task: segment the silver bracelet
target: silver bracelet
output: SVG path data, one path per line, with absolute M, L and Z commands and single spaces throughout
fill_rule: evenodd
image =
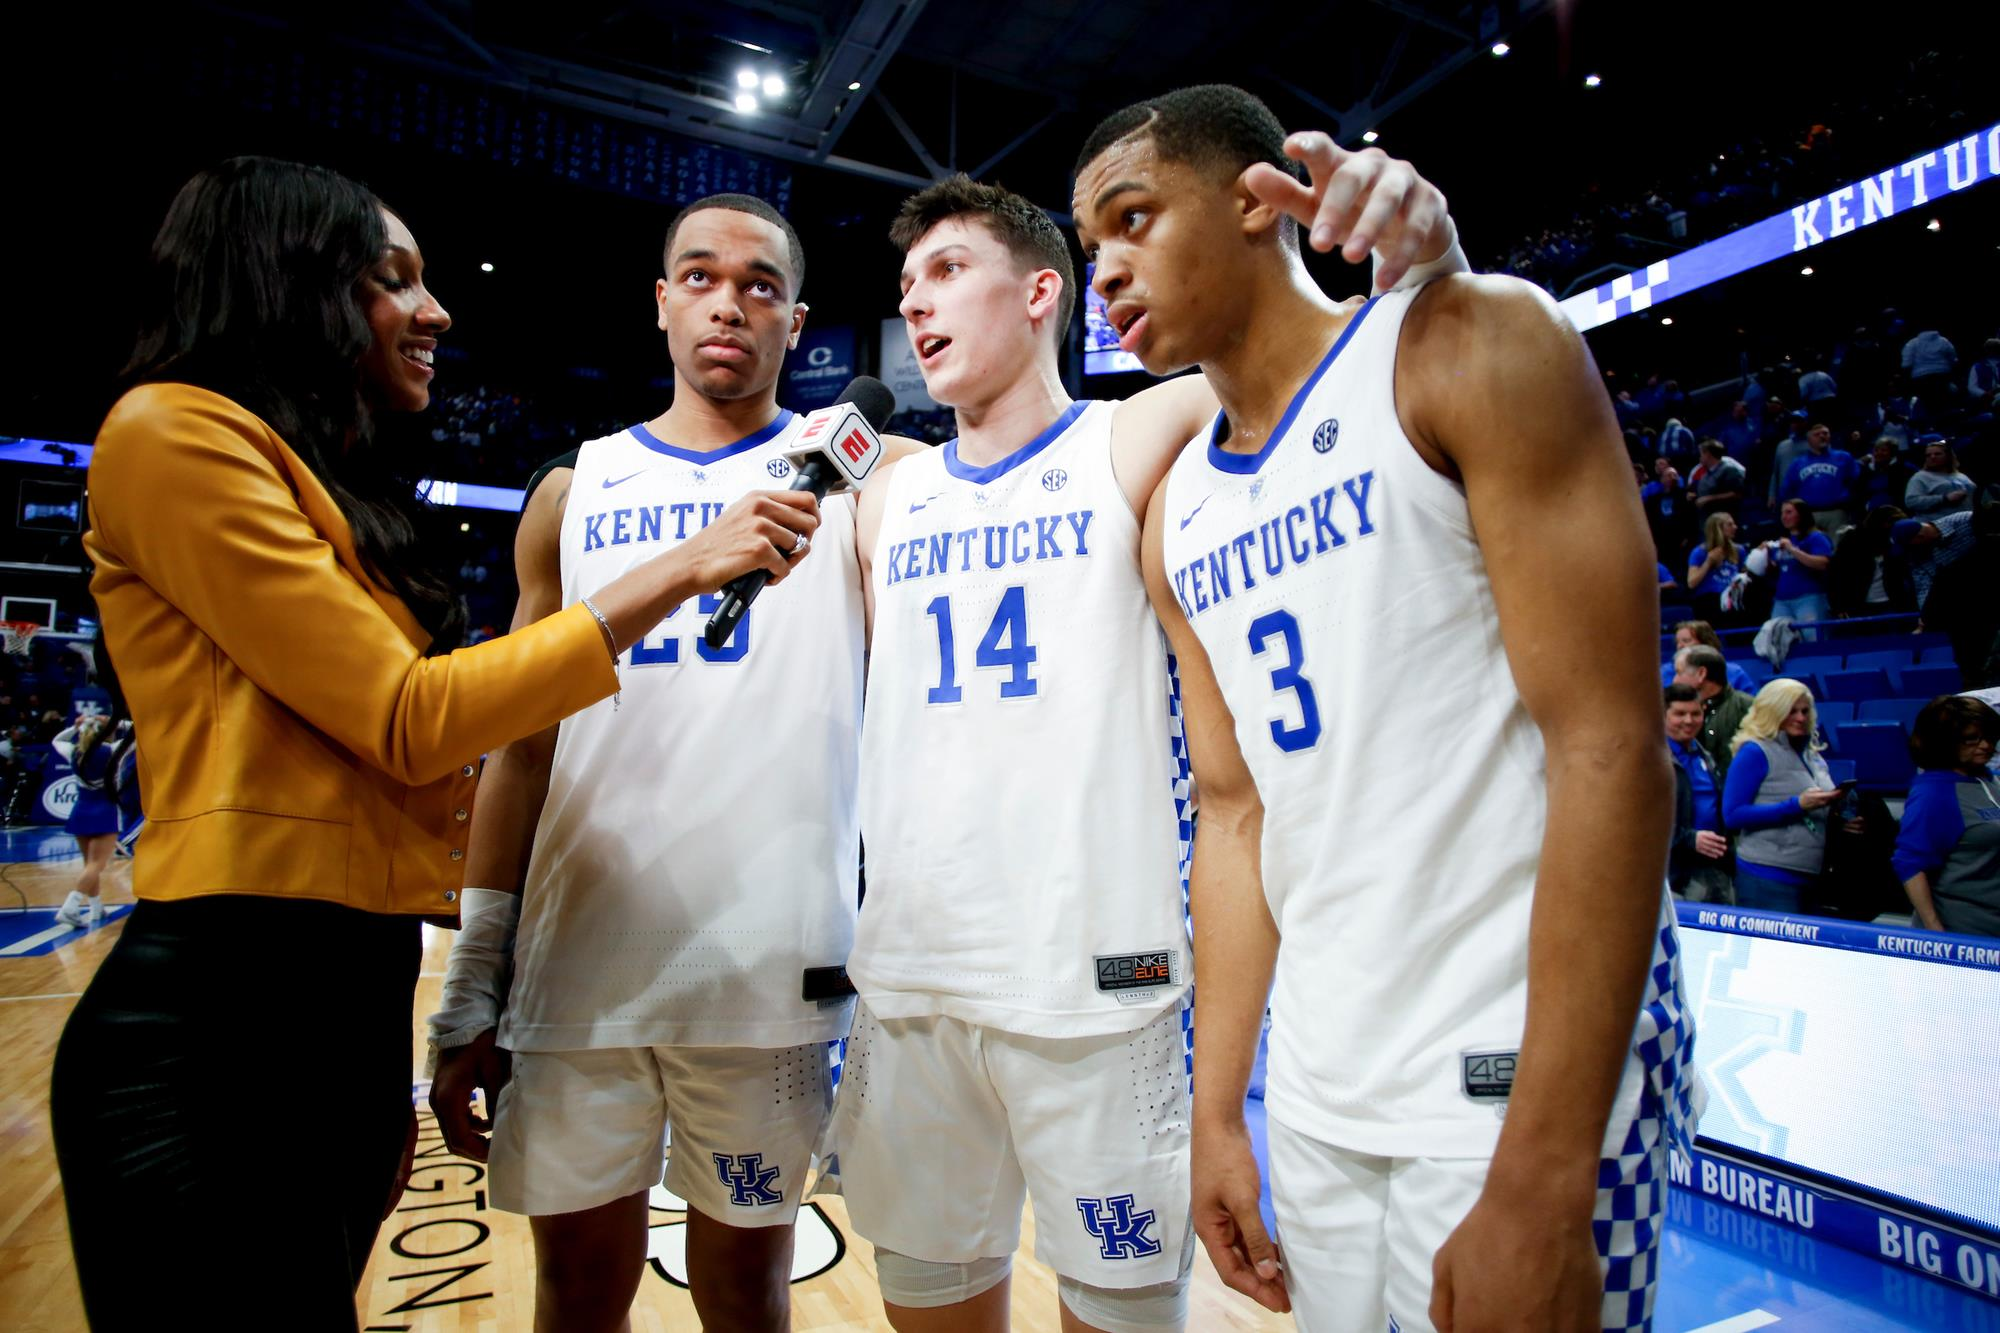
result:
M 621 658 L 616 645 L 615 636 L 605 616 L 590 598 L 584 597 L 580 599 L 582 606 L 595 618 L 602 632 L 612 659 L 614 674 L 618 674 L 621 664 Z M 614 694 L 614 711 L 618 710 L 622 704 L 622 685 Z
M 597 621 L 605 639 L 608 651 L 612 654 L 614 662 L 618 656 L 614 634 L 605 616 L 590 598 L 585 597 L 580 599 L 582 605 Z

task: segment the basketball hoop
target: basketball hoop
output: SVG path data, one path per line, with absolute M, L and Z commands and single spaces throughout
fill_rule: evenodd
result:
M 0 621 L 0 648 L 8 655 L 25 659 L 31 656 L 33 638 L 43 628 L 33 622 L 17 621 Z

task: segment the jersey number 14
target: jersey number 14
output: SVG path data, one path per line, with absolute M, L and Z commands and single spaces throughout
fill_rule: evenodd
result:
M 1024 586 L 1016 585 L 1005 588 L 993 617 L 975 652 L 975 667 L 1007 669 L 1009 676 L 1000 682 L 999 697 L 1004 700 L 1036 697 L 1040 685 L 1030 671 L 1039 654 L 1029 639 Z M 925 610 L 936 622 L 940 659 L 938 685 L 927 689 L 927 704 L 955 704 L 962 701 L 963 687 L 959 684 L 955 633 L 950 597 L 942 594 L 931 601 Z

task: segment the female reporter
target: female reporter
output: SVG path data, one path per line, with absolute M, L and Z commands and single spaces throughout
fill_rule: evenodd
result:
M 133 871 L 137 907 L 68 1022 L 53 1069 L 52 1111 L 77 1266 L 92 1326 L 125 1329 L 224 1300 L 258 1327 L 353 1329 L 354 1294 L 413 1136 L 409 1040 L 422 917 L 454 916 L 478 757 L 615 692 L 615 657 L 682 601 L 756 567 L 783 576 L 818 522 L 808 496 L 747 496 L 702 533 L 576 604 L 500 640 L 455 651 L 464 611 L 418 548 L 408 473 L 375 442 L 372 416 L 428 405 L 432 352 L 451 320 L 424 285 L 422 257 L 407 227 L 364 188 L 327 169 L 241 157 L 195 176 L 176 196 L 152 248 L 151 290 L 125 393 L 102 426 L 90 472 L 92 587 L 134 722 L 151 823 Z

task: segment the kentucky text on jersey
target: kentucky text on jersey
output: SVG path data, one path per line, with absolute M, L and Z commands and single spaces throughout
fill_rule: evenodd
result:
M 1083 510 L 1017 521 L 1012 524 L 974 526 L 891 543 L 886 566 L 888 586 L 952 572 L 969 572 L 977 558 L 989 569 L 1071 557 L 1089 558 L 1088 531 L 1095 511 Z
M 702 501 L 614 509 L 587 515 L 584 520 L 584 549 L 586 553 L 610 546 L 662 541 L 671 526 L 673 540 L 685 540 L 690 534 L 690 522 L 698 512 L 700 520 L 692 526 L 694 531 L 704 529 L 727 507 L 720 502 Z
M 1190 620 L 1241 591 L 1256 589 L 1260 577 L 1277 578 L 1290 569 L 1347 546 L 1350 540 L 1372 536 L 1376 530 L 1368 511 L 1375 478 L 1372 470 L 1338 482 L 1309 497 L 1307 505 L 1294 505 L 1173 572 L 1175 594 L 1185 616 Z

